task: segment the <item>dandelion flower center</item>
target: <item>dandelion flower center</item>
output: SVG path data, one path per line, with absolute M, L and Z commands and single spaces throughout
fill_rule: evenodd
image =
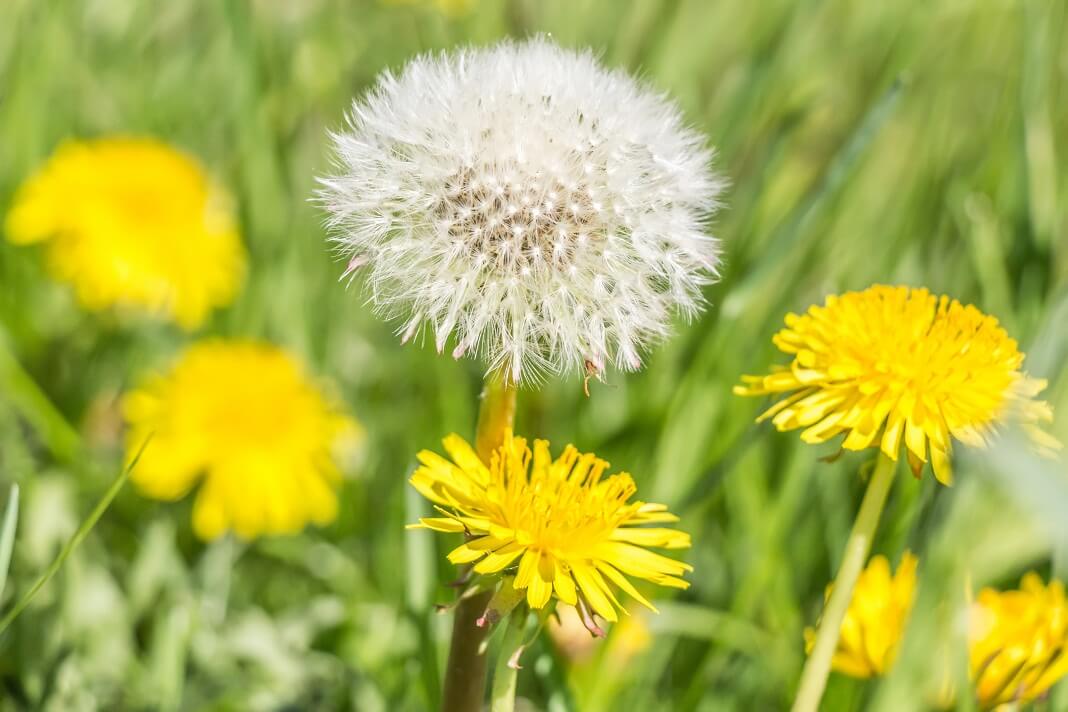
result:
M 451 460 L 425 450 L 418 456 L 422 465 L 410 480 L 417 490 L 437 505 L 446 516 L 420 519 L 419 526 L 446 532 L 465 532 L 467 540 L 448 555 L 455 564 L 472 563 L 480 575 L 514 570 L 514 587 L 526 591 L 527 601 L 532 608 L 543 608 L 554 595 L 564 602 L 594 612 L 613 622 L 622 608 L 614 593 L 613 585 L 652 609 L 651 605 L 625 576 L 642 578 L 664 586 L 685 588 L 689 585 L 680 576 L 692 567 L 649 550 L 645 547 L 676 549 L 689 547 L 689 535 L 670 528 L 639 526 L 678 521 L 664 506 L 629 500 L 637 490 L 631 477 L 624 473 L 604 476 L 609 464 L 591 454 L 581 454 L 571 445 L 554 461 L 546 441 L 536 440 L 532 451 L 525 440 L 509 434 L 487 467 L 467 443 L 454 434 L 443 441 Z
M 803 428 L 802 439 L 815 444 L 844 433 L 843 448 L 857 450 L 876 445 L 894 461 L 903 442 L 911 466 L 917 474 L 929 459 L 939 480 L 949 484 L 951 437 L 971 446 L 983 447 L 998 425 L 1012 417 L 1027 425 L 1042 447 L 1057 447 L 1056 442 L 1033 426 L 1052 419 L 1052 411 L 1046 403 L 1033 399 L 1046 385 L 1021 373 L 1024 356 L 996 319 L 948 297 L 936 297 L 926 290 L 877 285 L 864 291 L 828 297 L 824 306 L 813 306 L 803 315 L 788 314 L 785 328 L 772 339 L 780 350 L 794 357 L 792 363 L 765 376 L 745 376 L 735 392 L 741 395 L 784 394 L 760 419 L 770 418 L 780 431 Z
M 603 460 L 581 462 L 577 450 L 569 447 L 555 473 L 549 468 L 537 468 L 526 483 L 509 468 L 498 468 L 495 486 L 501 493 L 500 513 L 502 522 L 516 532 L 516 539 L 541 551 L 562 556 L 586 555 L 598 545 L 609 540 L 612 533 L 641 507 L 641 503 L 626 503 L 636 490 L 632 477 L 625 474 L 614 475 L 601 483 L 601 477 L 607 465 Z M 560 475 L 569 469 L 572 473 L 566 478 Z M 515 463 L 522 469 L 524 463 Z
M 374 90 L 354 105 L 348 130 L 334 137 L 341 172 L 322 181 L 320 197 L 329 211 L 336 242 L 353 269 L 364 269 L 372 303 L 399 322 L 403 341 L 428 327 L 440 352 L 452 340 L 454 357 L 477 352 L 514 382 L 569 369 L 602 371 L 610 361 L 627 370 L 640 367 L 643 348 L 667 334 L 673 313 L 695 314 L 701 303 L 701 287 L 713 280 L 718 263 L 718 243 L 707 234 L 707 223 L 723 185 L 710 169 L 711 155 L 700 136 L 685 126 L 675 106 L 621 72 L 606 70 L 588 53 L 569 52 L 541 39 L 413 60 L 398 76 L 385 75 Z
M 507 271 L 530 275 L 536 270 L 545 271 L 551 264 L 560 267 L 569 264 L 577 247 L 590 241 L 607 239 L 608 227 L 599 221 L 592 187 L 581 184 L 564 184 L 559 176 L 548 175 L 542 170 L 502 178 L 497 177 L 508 172 L 496 164 L 460 170 L 448 179 L 435 212 L 459 256 L 504 267 Z

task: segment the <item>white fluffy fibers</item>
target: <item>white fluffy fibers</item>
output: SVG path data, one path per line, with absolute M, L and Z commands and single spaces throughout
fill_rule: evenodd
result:
M 604 68 L 591 53 L 566 50 L 543 38 L 414 59 L 397 75 L 386 72 L 368 94 L 354 103 L 346 130 L 334 135 L 338 173 L 322 180 L 318 196 L 330 213 L 329 226 L 350 267 L 365 273 L 371 303 L 388 316 L 399 320 L 404 341 L 429 326 L 440 352 L 451 344 L 453 356 L 480 353 L 491 368 L 516 383 L 571 369 L 599 375 L 609 361 L 626 370 L 639 369 L 644 348 L 666 335 L 675 309 L 691 317 L 701 306 L 701 288 L 716 278 L 718 242 L 706 232 L 724 182 L 710 170 L 712 155 L 702 136 L 685 125 L 675 104 L 622 72 Z

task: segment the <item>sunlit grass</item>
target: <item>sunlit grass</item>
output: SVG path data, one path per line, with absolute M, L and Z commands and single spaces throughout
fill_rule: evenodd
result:
M 473 362 L 437 358 L 431 343 L 399 347 L 390 327 L 372 318 L 357 286 L 346 288 L 324 240 L 321 213 L 308 199 L 328 165 L 327 129 L 339 128 L 351 100 L 381 71 L 420 51 L 543 30 L 565 45 L 589 45 L 678 98 L 688 117 L 720 150 L 719 164 L 733 182 L 715 231 L 726 247 L 724 280 L 707 291 L 710 309 L 657 351 L 639 375 L 611 374 L 586 400 L 577 376 L 520 396 L 518 431 L 576 445 L 631 471 L 644 498 L 670 505 L 694 537 L 692 587 L 673 599 L 657 595 L 652 645 L 622 669 L 604 652 L 573 666 L 543 638 L 525 659 L 518 692 L 546 710 L 776 710 L 788 705 L 804 658 L 803 629 L 815 622 L 863 490 L 859 454 L 823 463 L 838 447 L 810 448 L 752 423 L 764 404 L 730 395 L 740 375 L 775 361 L 770 339 L 785 313 L 876 282 L 927 286 L 998 317 L 1027 353 L 1030 374 L 1050 379 L 1048 400 L 1068 413 L 1068 180 L 1067 9 L 1057 2 L 706 2 L 702 0 L 481 0 L 470 13 L 444 18 L 430 3 L 395 5 L 337 0 L 13 2 L 0 3 L 0 211 L 6 212 L 17 185 L 64 139 L 122 132 L 155 136 L 196 154 L 236 198 L 249 257 L 248 283 L 235 304 L 214 314 L 202 334 L 265 339 L 281 344 L 329 379 L 367 428 L 367 451 L 348 469 L 335 525 L 290 538 L 203 545 L 189 531 L 190 505 L 152 503 L 125 489 L 65 565 L 0 640 L 0 708 L 86 708 L 423 710 L 436 706 L 449 623 L 433 606 L 453 599 L 447 543 L 403 527 L 429 511 L 406 487 L 414 453 L 453 431 L 471 435 L 481 372 Z M 121 460 L 120 396 L 141 372 L 166 365 L 188 340 L 180 331 L 122 314 L 85 314 L 67 289 L 48 280 L 40 252 L 0 242 L 0 493 L 18 482 L 22 493 L 15 547 L 0 614 L 30 588 L 107 488 Z M 988 457 L 960 459 L 951 490 L 902 474 L 895 481 L 873 550 L 895 560 L 908 547 L 925 562 L 913 620 L 894 671 L 881 683 L 831 677 L 826 710 L 921 710 L 915 691 L 929 681 L 932 641 L 958 638 L 956 610 L 967 585 L 1015 585 L 1027 569 L 1068 577 L 1068 500 L 1063 467 L 1032 459 L 1011 441 Z M 1068 420 L 1061 417 L 1051 431 L 1068 442 Z M 1048 709 L 1068 705 L 1061 689 Z

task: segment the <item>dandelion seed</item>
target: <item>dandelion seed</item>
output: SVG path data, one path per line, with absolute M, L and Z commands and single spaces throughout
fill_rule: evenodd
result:
M 244 273 L 245 255 L 227 198 L 193 159 L 153 139 L 108 138 L 91 141 L 66 143 L 18 190 L 5 224 L 9 240 L 17 244 L 46 243 L 49 268 L 57 279 L 71 284 L 84 307 L 96 310 L 117 306 L 129 306 L 169 318 L 188 330 L 199 326 L 212 310 L 232 301 Z
M 442 441 L 451 460 L 426 450 L 418 455 L 421 465 L 410 480 L 414 487 L 437 506 L 444 516 L 425 518 L 413 526 L 454 533 L 467 533 L 467 540 L 447 556 L 453 564 L 473 564 L 474 573 L 486 575 L 514 574 L 513 588 L 524 592 L 529 607 L 540 610 L 554 598 L 594 613 L 614 623 L 623 608 L 612 589 L 620 589 L 655 612 L 651 603 L 639 593 L 626 576 L 644 579 L 663 586 L 685 589 L 689 585 L 681 576 L 693 567 L 653 552 L 647 548 L 682 549 L 690 546 L 689 535 L 670 528 L 640 525 L 673 523 L 679 520 L 662 505 L 630 500 L 637 490 L 629 473 L 605 475 L 609 464 L 591 454 L 581 454 L 571 445 L 553 461 L 547 441 L 535 440 L 531 451 L 525 439 L 508 434 L 488 465 L 482 462 L 468 443 L 454 434 Z
M 856 450 L 877 447 L 895 462 L 903 444 L 910 466 L 917 475 L 929 460 L 939 481 L 951 483 L 951 438 L 975 447 L 983 447 L 1002 422 L 1021 421 L 1042 449 L 1055 449 L 1060 445 L 1036 425 L 1053 420 L 1050 405 L 1034 399 L 1047 383 L 1021 373 L 1024 356 L 996 319 L 948 297 L 936 297 L 926 290 L 877 285 L 863 291 L 828 297 L 824 306 L 812 306 L 805 315 L 788 314 L 785 328 L 772 339 L 777 347 L 794 358 L 789 366 L 775 368 L 769 376 L 745 376 L 733 392 L 745 396 L 782 395 L 758 420 L 770 419 L 779 431 L 803 428 L 801 437 L 807 443 L 820 443 L 844 433 L 843 449 Z
M 367 258 L 363 255 L 354 255 L 349 261 L 340 279 L 342 280 L 354 274 L 359 269 L 367 263 Z
M 243 538 L 297 532 L 309 522 L 324 526 L 337 516 L 336 492 L 340 479 L 334 456 L 337 446 L 352 443 L 359 433 L 356 423 L 339 412 L 284 351 L 262 343 L 209 341 L 191 346 L 168 373 L 154 375 L 125 397 L 124 410 L 129 429 L 127 440 L 131 450 L 152 433 L 152 447 L 144 453 L 131 477 L 145 494 L 156 499 L 178 500 L 201 482 L 192 513 L 195 532 L 208 541 L 231 529 Z
M 366 278 L 373 304 L 385 315 L 401 320 L 400 333 L 410 337 L 423 323 L 433 331 L 439 350 L 452 338 L 458 355 L 477 354 L 514 383 L 564 371 L 584 372 L 584 364 L 608 362 L 628 371 L 641 367 L 640 351 L 667 335 L 674 312 L 693 315 L 700 309 L 702 287 L 714 280 L 719 259 L 717 243 L 706 231 L 724 182 L 710 171 L 711 154 L 702 137 L 685 126 L 675 105 L 621 72 L 604 69 L 591 54 L 562 49 L 544 38 L 414 60 L 397 76 L 386 73 L 375 89 L 353 107 L 348 130 L 334 136 L 340 172 L 323 180 L 319 198 L 328 210 L 338 249 L 346 256 L 368 255 Z

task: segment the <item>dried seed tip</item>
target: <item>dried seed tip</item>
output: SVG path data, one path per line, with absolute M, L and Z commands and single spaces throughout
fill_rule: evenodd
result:
M 345 269 L 340 278 L 342 280 L 350 276 L 367 263 L 368 259 L 366 255 L 353 255 L 349 260 Z
M 510 656 L 507 663 L 508 667 L 515 670 L 519 670 L 523 668 L 519 663 L 521 657 L 526 647 L 525 645 L 519 645 L 516 649 Z
M 516 382 L 567 371 L 585 374 L 591 361 L 600 372 L 609 361 L 625 371 L 640 368 L 642 351 L 667 334 L 674 311 L 693 316 L 702 306 L 701 287 L 715 280 L 719 259 L 718 242 L 706 232 L 724 183 L 710 168 L 712 156 L 703 137 L 686 126 L 673 102 L 621 72 L 602 67 L 591 53 L 565 50 L 543 38 L 414 59 L 397 75 L 385 74 L 372 92 L 355 103 L 346 130 L 333 136 L 340 171 L 322 180 L 318 197 L 330 214 L 328 222 L 340 252 L 350 259 L 348 274 L 358 266 L 377 310 L 400 321 L 403 341 L 428 325 L 440 352 L 452 341 L 454 358 L 475 353 Z

